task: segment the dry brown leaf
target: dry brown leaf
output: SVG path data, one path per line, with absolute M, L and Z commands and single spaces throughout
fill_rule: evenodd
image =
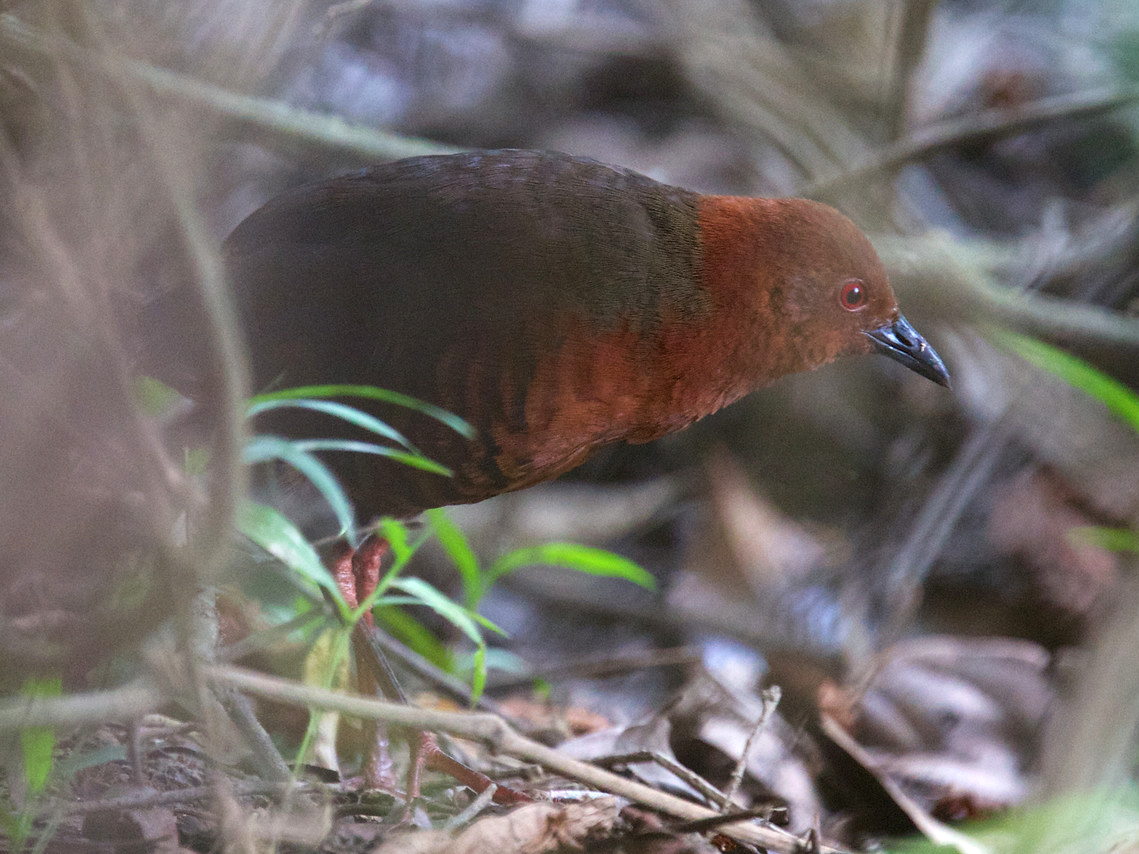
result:
M 1101 524 L 1102 519 L 1081 506 L 1079 498 L 1058 475 L 1045 471 L 1029 470 L 1001 486 L 997 493 L 987 532 L 990 541 L 1001 556 L 1013 556 L 1023 559 L 1034 574 L 1033 585 L 1036 594 L 1057 615 L 1067 618 L 1084 619 L 1091 613 L 1099 597 L 1112 588 L 1118 576 L 1118 557 L 1107 550 L 1088 543 L 1075 543 L 1070 538 L 1070 531 L 1081 526 Z
M 975 840 L 941 823 L 924 809 L 885 774 L 878 771 L 872 758 L 842 727 L 824 715 L 820 719 L 820 733 L 870 773 L 893 802 L 929 840 L 940 846 L 952 847 L 962 854 L 990 854 L 989 849 Z
M 750 594 L 760 597 L 802 579 L 809 571 L 833 562 L 832 549 L 804 527 L 783 514 L 757 493 L 737 460 L 725 451 L 714 455 L 707 466 L 710 503 L 710 523 L 703 531 L 704 536 L 693 546 L 688 556 L 689 568 L 734 594 Z
M 1031 787 L 1028 771 L 1034 763 L 1040 726 L 1054 693 L 1048 679 L 1049 656 L 1044 649 L 1028 641 L 1006 638 L 968 638 L 929 636 L 897 644 L 883 655 L 883 663 L 863 694 L 853 731 L 872 763 L 874 773 L 887 775 L 931 811 L 943 798 L 964 798 L 980 803 L 1005 806 L 1021 802 Z
M 161 854 L 178 851 L 178 829 L 174 811 L 166 808 L 126 809 L 117 811 L 90 813 L 82 823 L 82 837 L 94 844 L 102 843 L 124 848 L 136 847 Z
M 620 808 L 616 799 L 603 798 L 595 800 L 564 805 L 545 803 L 528 804 L 504 815 L 481 819 L 455 837 L 443 832 L 426 832 L 405 834 L 387 841 L 373 850 L 372 854 L 511 854 L 541 854 L 545 852 L 585 850 L 586 843 L 610 836 Z

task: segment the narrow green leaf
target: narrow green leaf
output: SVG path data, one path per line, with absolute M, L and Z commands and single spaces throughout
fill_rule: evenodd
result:
M 52 770 L 54 749 L 56 741 L 54 727 L 29 725 L 20 730 L 20 739 L 24 771 L 24 781 L 29 793 L 34 796 L 40 794 L 46 786 Z M 54 676 L 43 678 L 30 677 L 24 681 L 20 692 L 22 696 L 29 698 L 43 698 L 58 697 L 62 692 L 62 676 Z
M 398 520 L 390 517 L 383 517 L 377 527 L 378 534 L 387 541 L 392 552 L 396 565 L 402 566 L 406 564 L 414 553 L 414 549 L 409 543 L 409 532 L 407 526 Z
M 463 587 L 464 603 L 472 610 L 476 608 L 485 592 L 478 560 L 464 534 L 441 507 L 427 511 L 426 515 L 438 539 L 457 570 Z
M 397 637 L 411 649 L 438 667 L 449 673 L 454 671 L 453 655 L 449 648 L 443 643 L 421 622 L 398 608 L 383 607 L 376 610 L 375 616 L 393 636 Z
M 427 582 L 420 578 L 409 577 L 396 579 L 392 586 L 415 597 L 420 605 L 430 608 L 450 622 L 476 644 L 480 643 L 482 639 L 480 625 L 504 636 L 504 631 L 486 618 L 471 612 L 453 601 Z
M 388 594 L 379 597 L 374 601 L 373 606 L 376 609 L 381 609 L 397 608 L 403 606 L 419 606 L 423 604 L 419 599 L 409 594 L 398 595 L 392 594 Z
M 342 452 L 372 454 L 386 457 L 407 466 L 447 477 L 451 476 L 451 470 L 432 460 L 418 454 L 401 451 L 388 447 L 360 441 L 335 439 L 308 439 L 306 440 L 294 440 L 293 444 L 302 451 L 310 453 L 323 452 Z
M 355 530 L 355 517 L 351 502 L 335 476 L 324 463 L 303 447 L 302 443 L 270 435 L 257 435 L 248 441 L 243 449 L 242 459 L 245 464 L 252 465 L 279 460 L 293 467 L 308 479 L 318 491 L 333 511 L 340 527 L 339 535 Z
M 513 651 L 500 648 L 488 649 L 486 660 L 487 671 L 493 670 L 517 676 L 523 676 L 532 672 L 531 664 Z
M 1029 362 L 1060 377 L 1070 384 L 1103 403 L 1112 412 L 1135 430 L 1139 432 L 1139 397 L 1129 388 L 1076 356 L 1039 340 L 1003 330 L 995 330 L 996 341 Z
M 465 437 L 474 439 L 476 433 L 473 427 L 461 418 L 437 406 L 400 393 L 366 385 L 338 384 L 328 384 L 299 387 L 257 395 L 250 399 L 250 405 L 257 405 L 265 401 L 308 398 L 356 397 L 375 400 L 400 406 L 420 412 L 441 422 Z
M 342 615 L 347 618 L 349 612 L 335 581 L 323 565 L 316 551 L 292 522 L 273 508 L 246 500 L 239 509 L 237 525 L 240 532 L 296 573 L 297 577 L 329 592 L 336 603 Z
M 1139 552 L 1139 532 L 1127 528 L 1117 527 L 1080 526 L 1069 529 L 1067 533 L 1070 541 L 1076 544 L 1091 545 L 1117 552 Z
M 144 416 L 157 418 L 168 414 L 180 401 L 184 401 L 185 397 L 177 391 L 159 380 L 149 376 L 142 376 L 137 379 L 134 388 L 134 398 Z
M 1074 355 L 1034 338 L 999 329 L 994 331 L 994 337 L 999 344 L 1034 365 L 1050 372 L 1099 401 L 1134 430 L 1139 433 L 1139 396 L 1133 390 Z M 1073 528 L 1067 535 L 1072 542 L 1090 544 L 1114 551 L 1139 551 L 1139 533 L 1126 528 L 1088 527 Z
M 361 410 L 336 401 L 303 399 L 287 399 L 283 400 L 264 400 L 249 406 L 246 414 L 247 418 L 253 418 L 267 411 L 286 408 L 298 408 L 323 413 L 395 442 L 412 452 L 417 451 L 402 434 L 383 421 Z
M 183 448 L 183 470 L 186 474 L 194 476 L 204 474 L 208 467 L 211 456 L 210 448 Z
M 302 677 L 304 682 L 328 689 L 344 675 L 351 643 L 351 631 L 343 627 L 338 627 L 317 635 L 302 665 Z M 319 735 L 320 723 L 327 713 L 323 710 L 310 707 L 308 723 L 304 735 L 296 752 L 296 762 L 298 766 L 310 760 L 312 747 Z
M 124 762 L 127 758 L 126 748 L 122 745 L 116 744 L 108 744 L 83 752 L 74 753 L 63 758 L 55 764 L 56 769 L 63 779 L 68 779 L 81 771 L 113 761 Z
M 406 526 L 394 519 L 385 518 L 380 521 L 378 528 L 381 537 L 385 537 L 389 547 L 395 559 L 385 574 L 381 577 L 372 593 L 364 600 L 352 614 L 351 619 L 353 623 L 379 603 L 388 604 L 395 604 L 396 597 L 385 596 L 386 592 L 393 584 L 414 554 L 427 538 L 427 532 L 422 533 L 413 543 L 408 543 L 408 531 Z M 405 604 L 423 604 L 412 598 Z
M 350 614 L 350 622 L 354 623 L 381 601 L 389 587 L 394 583 L 411 558 L 427 539 L 428 532 L 423 532 L 412 542 L 408 543 L 408 530 L 406 526 L 394 519 L 385 518 L 380 520 L 378 527 L 379 535 L 386 539 L 395 559 L 387 571 L 380 579 L 372 593 Z M 414 604 L 423 604 L 415 600 Z
M 475 652 L 471 688 L 471 706 L 474 707 L 482 696 L 485 690 L 487 679 L 487 669 L 486 665 L 487 649 L 484 641 L 480 641 Z
M 649 589 L 655 589 L 656 583 L 654 577 L 634 562 L 610 551 L 569 543 L 548 543 L 543 545 L 518 549 L 499 558 L 487 571 L 484 583 L 488 587 L 503 576 L 524 567 L 537 565 L 560 566 L 596 576 L 620 578 Z
M 508 633 L 502 628 L 488 618 L 474 610 L 467 610 L 468 615 L 481 626 L 503 637 L 509 637 Z
M 456 655 L 454 673 L 471 681 L 473 698 L 475 703 L 485 692 L 489 672 L 493 670 L 522 676 L 530 673 L 530 666 L 515 654 L 503 649 L 490 648 L 484 645 L 470 651 Z
M 20 820 L 24 814 L 18 815 L 9 809 L 0 802 L 0 827 L 3 831 L 3 835 L 10 841 L 12 850 L 17 851 L 22 850 L 26 839 L 28 822 Z

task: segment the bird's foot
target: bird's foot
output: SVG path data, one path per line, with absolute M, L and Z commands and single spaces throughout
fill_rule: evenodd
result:
M 419 732 L 413 744 L 411 760 L 406 786 L 409 807 L 419 794 L 421 772 L 423 768 L 449 775 L 457 781 L 471 789 L 477 794 L 481 794 L 493 785 L 497 785 L 493 798 L 493 802 L 504 805 L 513 805 L 532 802 L 532 798 L 522 792 L 497 784 L 487 776 L 459 762 L 441 750 L 434 735 L 429 732 Z
M 370 534 L 356 550 L 342 540 L 326 561 L 347 606 L 354 610 L 374 592 L 378 584 L 381 561 L 389 548 L 386 540 Z M 396 787 L 392 760 L 385 726 L 373 721 L 366 721 L 364 725 L 365 751 L 363 770 L 364 784 L 367 788 L 393 792 Z M 373 669 L 360 660 L 372 651 L 360 649 L 357 642 L 356 646 L 358 690 L 364 696 L 375 696 L 378 688 Z M 373 626 L 372 614 L 368 611 L 361 619 L 367 627 Z
M 381 562 L 388 549 L 388 542 L 372 534 L 355 551 L 345 542 L 329 559 L 330 568 L 347 604 L 354 609 L 371 595 L 378 585 Z M 432 733 L 422 731 L 414 734 L 411 744 L 411 761 L 407 776 L 406 795 L 409 810 L 419 794 L 421 773 L 424 768 L 446 774 L 481 795 L 495 783 L 490 778 L 459 762 L 442 751 Z M 369 788 L 392 791 L 391 757 L 384 727 L 370 722 L 365 731 L 368 747 L 363 769 L 364 785 Z M 360 659 L 376 653 L 371 649 L 360 649 L 364 644 L 356 643 L 356 650 L 360 693 L 366 696 L 374 696 L 378 688 L 374 670 Z M 498 786 L 492 799 L 497 803 L 509 805 L 532 802 L 530 797 L 509 787 Z M 401 696 L 398 685 L 380 686 L 385 694 L 396 700 Z M 366 626 L 371 627 L 373 623 L 370 612 L 362 618 Z

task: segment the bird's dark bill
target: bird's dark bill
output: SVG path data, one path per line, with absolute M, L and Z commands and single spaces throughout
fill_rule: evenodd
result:
M 945 387 L 950 387 L 950 378 L 944 363 L 932 348 L 904 317 L 899 316 L 896 322 L 865 333 L 872 340 L 875 351 L 899 362 L 919 374 Z

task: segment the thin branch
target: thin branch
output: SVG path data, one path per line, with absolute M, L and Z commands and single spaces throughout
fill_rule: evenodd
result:
M 946 322 L 1005 324 L 1029 333 L 1066 341 L 1095 342 L 1139 349 L 1139 319 L 1101 307 L 1062 298 L 1000 286 L 994 280 L 991 269 L 1005 263 L 1011 255 L 994 250 L 993 246 L 977 242 L 968 243 L 932 232 L 923 236 L 876 236 L 874 243 L 893 279 L 907 288 L 907 296 L 912 296 L 930 316 L 935 316 Z
M 292 107 L 282 102 L 246 95 L 148 63 L 119 56 L 107 56 L 84 48 L 67 39 L 45 33 L 27 25 L 10 13 L 0 14 L 0 44 L 31 51 L 40 56 L 61 57 L 80 66 L 84 72 L 97 72 L 115 80 L 129 80 L 147 87 L 156 95 L 178 99 L 212 111 L 252 130 L 348 154 L 366 160 L 387 160 L 426 154 L 448 153 L 457 149 L 430 140 L 402 135 L 347 122 L 335 116 Z
M 289 704 L 326 709 L 371 720 L 383 720 L 393 725 L 446 732 L 482 742 L 498 752 L 541 765 L 559 774 L 687 821 L 710 819 L 719 815 L 714 811 L 617 775 L 591 764 L 572 759 L 553 749 L 520 735 L 500 719 L 493 715 L 444 712 L 390 703 L 321 689 L 236 668 L 215 665 L 206 670 L 212 682 Z M 724 834 L 745 843 L 761 846 L 780 854 L 791 854 L 799 850 L 797 837 L 777 828 L 751 824 L 736 824 L 723 829 Z M 843 850 L 820 845 L 820 854 L 844 854 Z
M 895 804 L 931 842 L 938 846 L 950 847 L 963 854 L 994 854 L 993 848 L 937 820 L 924 809 L 895 782 L 875 769 L 873 760 L 862 746 L 829 716 L 824 715 L 820 722 L 824 734 L 854 760 L 873 775 Z
M 755 740 L 767 726 L 781 699 L 781 689 L 777 684 L 764 689 L 761 695 L 761 712 L 759 717 L 746 740 L 730 779 L 729 784 L 723 793 L 729 803 L 733 802 L 740 787 L 745 773 L 747 769 L 749 757 Z M 724 804 L 721 812 L 726 812 L 727 808 Z
M 881 630 L 879 648 L 886 648 L 899 640 L 907 628 L 914 624 L 928 572 L 942 552 L 948 539 L 964 513 L 992 477 L 997 461 L 1006 450 L 1012 431 L 1009 420 L 998 416 L 995 421 L 983 422 L 958 449 L 955 457 L 924 500 L 917 514 L 906 526 L 908 534 L 892 558 L 885 573 L 887 595 L 885 624 Z M 865 672 L 853 680 L 860 695 L 865 691 L 880 665 L 877 661 L 865 662 Z
M 222 705 L 245 740 L 252 748 L 251 757 L 259 776 L 269 781 L 278 782 L 288 782 L 292 777 L 292 773 L 266 731 L 258 719 L 250 701 L 244 695 L 232 690 L 221 690 L 216 692 Z
M 161 791 L 144 790 L 103 800 L 71 802 L 65 805 L 64 814 L 71 815 L 120 811 L 167 806 L 180 806 L 192 802 L 212 799 L 216 794 L 216 789 L 212 784 Z M 278 782 L 256 780 L 234 781 L 231 794 L 240 797 L 254 795 L 286 795 L 293 791 L 327 793 L 334 793 L 338 787 L 323 783 L 297 780 Z
M 481 793 L 462 811 L 446 822 L 443 829 L 449 832 L 454 833 L 471 823 L 485 810 L 492 805 L 494 796 L 498 790 L 498 786 L 493 783 Z
M 367 635 L 367 639 L 378 655 L 382 654 L 395 660 L 414 675 L 431 684 L 434 689 L 460 704 L 470 705 L 473 694 L 469 685 L 433 664 L 423 656 L 380 631 L 369 631 Z M 510 717 L 495 700 L 484 695 L 477 700 L 476 708 L 507 718 Z
M 200 670 L 198 656 L 211 655 L 216 644 L 217 622 L 215 596 L 208 591 L 196 592 L 198 586 L 221 566 L 229 550 L 238 498 L 246 492 L 245 467 L 241 465 L 244 401 L 247 396 L 247 365 L 235 311 L 231 304 L 220 254 L 194 196 L 188 151 L 173 138 L 171 129 L 162 123 L 146 101 L 143 80 L 127 75 L 111 77 L 134 117 L 143 156 L 150 161 L 157 190 L 168 198 L 193 275 L 189 278 L 205 321 L 201 329 L 208 361 L 203 370 L 210 379 L 201 405 L 212 414 L 215 436 L 211 448 L 213 479 L 209 500 L 192 536 L 193 561 L 188 550 L 167 548 L 164 561 L 177 610 L 177 626 L 184 649 L 189 653 L 186 663 L 197 714 L 208 736 L 207 746 L 223 745 L 227 711 L 212 694 Z M 246 713 L 242 733 L 254 736 L 249 742 L 265 772 L 275 778 L 288 778 L 288 769 L 246 705 L 235 699 L 234 708 Z M 84 8 L 94 49 L 85 49 L 59 38 L 51 38 L 66 54 L 83 53 L 92 64 L 113 68 L 116 62 L 115 47 L 97 17 Z M 223 797 L 223 781 L 217 781 L 219 800 Z
M 1043 98 L 1017 109 L 991 108 L 963 117 L 943 120 L 914 131 L 907 137 L 879 152 L 875 158 L 841 173 L 816 179 L 800 189 L 800 194 L 814 198 L 826 198 L 883 175 L 890 175 L 906 165 L 923 160 L 939 152 L 970 144 L 993 141 L 1061 120 L 1089 118 L 1139 102 L 1139 84 Z
M 909 81 L 925 53 L 931 19 L 939 0 L 908 0 L 894 7 L 900 18 L 896 30 L 894 60 L 890 69 L 885 108 L 888 138 L 893 140 L 901 133 L 905 123 Z
M 593 759 L 593 764 L 606 768 L 627 767 L 633 764 L 652 762 L 675 776 L 698 792 L 708 800 L 724 810 L 732 808 L 738 809 L 725 794 L 694 771 L 673 758 L 659 751 L 644 750 L 623 754 L 609 755 Z
M 20 730 L 31 725 L 40 726 L 71 727 L 85 724 L 118 721 L 125 722 L 157 710 L 166 699 L 153 683 L 140 680 L 113 690 L 89 692 L 54 698 L 25 698 L 9 700 L 0 704 L 0 732 Z

